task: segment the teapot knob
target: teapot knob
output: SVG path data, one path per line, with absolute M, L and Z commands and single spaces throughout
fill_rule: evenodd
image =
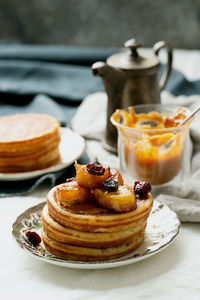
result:
M 141 47 L 141 44 L 140 43 L 135 40 L 137 39 L 131 39 L 127 41 L 124 43 L 124 45 L 126 48 L 130 48 L 131 52 L 131 55 L 135 57 L 139 56 L 138 55 L 137 50 L 138 47 Z

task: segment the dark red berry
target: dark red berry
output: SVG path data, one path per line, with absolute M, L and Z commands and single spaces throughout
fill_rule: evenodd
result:
M 37 246 L 41 241 L 41 237 L 35 232 L 28 231 L 27 233 L 26 231 L 26 235 L 27 237 L 29 242 L 35 246 Z
M 106 180 L 102 182 L 103 187 L 105 191 L 112 192 L 114 192 L 118 190 L 118 183 L 114 179 L 110 177 L 111 178 L 109 178 Z
M 89 174 L 102 176 L 103 174 L 104 176 L 105 170 L 105 169 L 101 164 L 97 163 L 90 163 L 92 164 L 88 164 L 87 163 L 86 168 Z
M 76 177 L 74 177 L 66 179 L 66 183 L 71 182 L 76 180 Z
M 151 190 L 151 185 L 148 183 L 147 182 L 135 181 L 134 190 L 136 195 L 137 195 L 141 198 L 145 198 L 147 195 Z

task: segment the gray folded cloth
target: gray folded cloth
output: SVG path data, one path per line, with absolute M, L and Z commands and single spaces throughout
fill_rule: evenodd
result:
M 154 186 L 152 192 L 154 199 L 163 204 L 167 205 L 175 212 L 176 212 L 181 222 L 200 222 L 200 150 L 200 120 L 197 115 L 190 128 L 190 137 L 188 141 L 188 146 L 184 158 L 183 166 L 181 171 L 175 179 L 164 185 L 158 186 Z M 105 93 L 94 93 L 85 98 L 81 105 L 79 107 L 72 121 L 72 128 L 87 139 L 87 153 L 91 161 L 99 161 L 100 163 L 108 165 L 113 168 L 119 168 L 119 161 L 118 157 L 110 153 L 103 148 L 101 142 L 103 137 L 106 123 L 107 97 Z M 200 102 L 200 95 L 184 96 L 175 97 L 171 94 L 165 91 L 161 94 L 161 103 L 169 105 L 186 106 L 193 110 Z

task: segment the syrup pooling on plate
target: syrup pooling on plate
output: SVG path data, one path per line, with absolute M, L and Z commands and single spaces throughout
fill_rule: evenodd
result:
M 131 252 L 141 244 L 144 238 L 144 234 L 148 217 L 152 208 L 153 202 L 149 189 L 145 189 L 141 183 L 143 195 L 137 195 L 134 189 L 135 185 L 134 181 L 132 186 L 124 184 L 122 175 L 116 170 L 112 170 L 108 167 L 93 163 L 86 165 L 81 165 L 75 162 L 76 173 L 76 177 L 68 180 L 64 183 L 51 189 L 47 196 L 47 204 L 44 208 L 41 216 L 42 220 L 42 238 L 47 250 L 53 254 L 66 259 L 86 261 L 98 261 L 111 259 L 119 257 Z
M 147 181 L 153 184 L 160 184 L 168 182 L 178 174 L 181 168 L 185 146 L 184 144 L 189 124 L 181 126 L 182 121 L 187 117 L 190 112 L 187 108 L 181 107 L 176 110 L 173 114 L 161 113 L 154 111 L 147 113 L 142 113 L 136 114 L 133 107 L 129 107 L 128 111 L 124 110 L 117 110 L 112 116 L 111 120 L 118 129 L 118 133 L 120 137 L 121 148 L 121 152 L 120 154 L 124 161 L 127 170 L 132 177 L 143 181 Z

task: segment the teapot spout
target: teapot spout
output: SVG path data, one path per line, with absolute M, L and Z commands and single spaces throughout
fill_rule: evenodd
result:
M 106 77 L 110 75 L 110 73 L 114 72 L 113 71 L 113 68 L 107 64 L 103 62 L 97 62 L 92 65 L 92 71 L 94 76 Z
M 109 93 L 109 90 L 112 89 L 112 90 L 115 89 L 123 88 L 124 83 L 125 79 L 125 73 L 121 70 L 113 67 L 104 62 L 97 62 L 92 65 L 92 71 L 94 76 L 98 76 L 102 77 L 105 87 L 107 93 Z

